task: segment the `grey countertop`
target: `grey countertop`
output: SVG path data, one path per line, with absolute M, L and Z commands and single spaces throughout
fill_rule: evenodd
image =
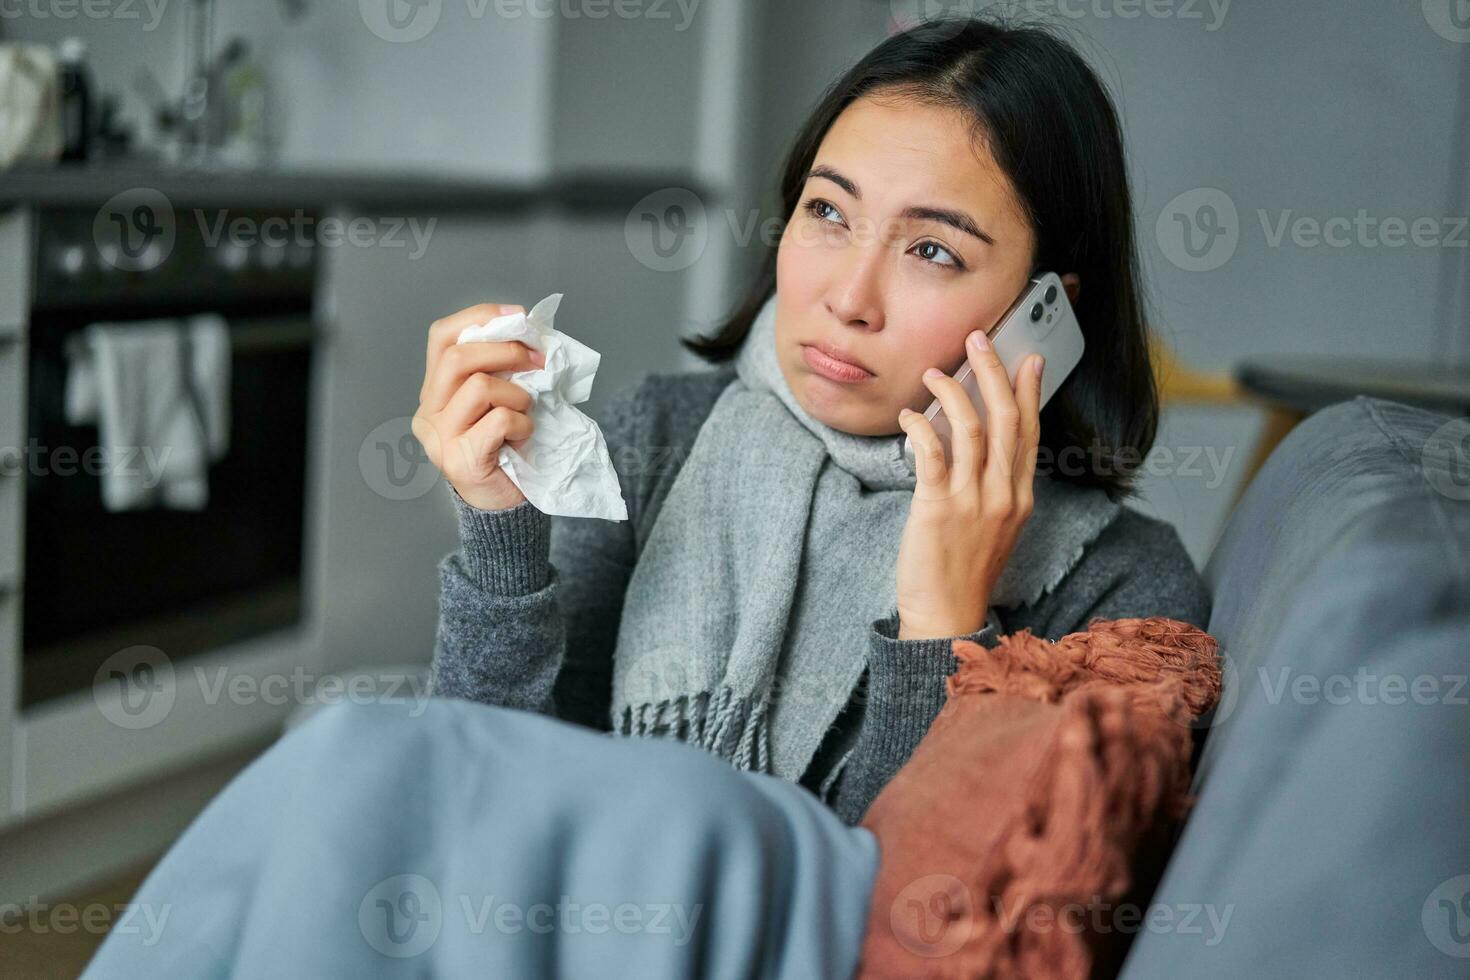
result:
M 681 187 L 700 192 L 688 175 L 665 174 L 571 175 L 537 183 L 519 183 L 452 176 L 273 170 L 184 170 L 138 162 L 20 167 L 0 172 L 0 207 L 15 204 L 55 207 L 96 207 L 122 191 L 140 188 L 156 189 L 177 205 L 319 209 L 339 207 L 368 212 L 385 208 L 437 211 L 514 211 L 540 207 L 555 207 L 579 211 L 624 212 L 645 195 L 664 188 Z

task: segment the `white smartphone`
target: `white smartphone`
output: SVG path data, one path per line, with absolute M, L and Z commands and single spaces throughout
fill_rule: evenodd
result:
M 1048 272 L 1033 278 L 1015 302 L 986 334 L 1003 365 L 1014 388 L 1017 372 L 1029 354 L 1040 353 L 1045 360 L 1039 401 L 1043 407 L 1080 361 L 1084 348 L 1083 335 L 1059 275 Z M 984 401 L 968 358 L 953 378 L 961 383 L 982 420 L 986 417 Z M 947 464 L 952 460 L 950 448 L 951 428 L 936 398 L 925 412 L 944 446 Z M 911 462 L 914 458 L 911 439 L 906 436 L 903 450 Z

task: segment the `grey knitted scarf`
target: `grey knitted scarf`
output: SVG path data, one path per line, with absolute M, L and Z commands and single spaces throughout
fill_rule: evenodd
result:
M 717 398 L 668 494 L 629 582 L 615 650 L 611 719 L 615 734 L 672 737 L 710 750 L 738 767 L 798 781 L 839 712 L 850 699 L 865 667 L 870 624 L 897 611 L 895 564 L 916 481 L 915 471 L 902 452 L 904 435 L 860 437 L 814 420 L 796 401 L 780 370 L 775 347 L 775 294 L 763 306 L 735 361 L 736 376 Z M 1104 493 L 1037 476 L 1034 509 L 992 594 L 993 608 L 1029 604 L 1057 585 L 1119 508 Z

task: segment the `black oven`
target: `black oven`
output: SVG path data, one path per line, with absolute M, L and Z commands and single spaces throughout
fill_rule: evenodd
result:
M 316 262 L 312 243 L 264 236 L 258 241 L 232 244 L 208 235 L 217 214 L 179 208 L 172 247 L 156 264 L 113 261 L 94 232 L 95 210 L 55 209 L 38 212 L 34 298 L 30 312 L 25 473 L 22 704 L 28 706 L 92 686 L 97 669 L 111 654 L 136 644 L 157 647 L 174 660 L 298 623 L 303 613 L 302 576 L 310 379 L 314 340 L 312 301 Z M 95 321 L 127 322 L 206 312 L 222 314 L 231 337 L 229 447 L 208 469 L 208 506 L 197 511 L 154 508 L 111 512 L 103 507 L 100 476 L 75 462 L 99 439 L 96 426 L 69 426 L 64 411 L 68 336 Z M 231 209 L 227 217 L 257 223 L 295 215 Z

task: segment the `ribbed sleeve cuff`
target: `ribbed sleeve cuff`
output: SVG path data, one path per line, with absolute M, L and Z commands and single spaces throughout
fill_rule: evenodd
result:
M 896 611 L 887 616 L 874 621 L 870 625 L 870 649 L 875 653 L 882 652 L 890 657 L 912 653 L 921 659 L 939 652 L 951 653 L 954 640 L 965 639 L 990 647 L 996 646 L 1000 633 L 1001 623 L 993 608 L 987 611 L 986 625 L 976 632 L 952 637 L 903 640 L 898 639 L 899 615 Z
M 546 586 L 550 577 L 550 517 L 527 500 L 511 508 L 500 510 L 482 510 L 464 501 L 447 480 L 457 516 L 461 548 L 460 558 L 466 574 L 477 586 L 492 595 L 517 596 L 538 592 Z
M 869 694 L 872 705 L 889 714 L 908 718 L 925 730 L 946 701 L 945 681 L 958 668 L 958 662 L 952 651 L 954 640 L 967 639 L 989 648 L 998 644 L 999 622 L 992 609 L 988 614 L 986 626 L 977 631 L 957 637 L 898 640 L 899 618 L 897 611 L 871 623 L 869 642 Z

